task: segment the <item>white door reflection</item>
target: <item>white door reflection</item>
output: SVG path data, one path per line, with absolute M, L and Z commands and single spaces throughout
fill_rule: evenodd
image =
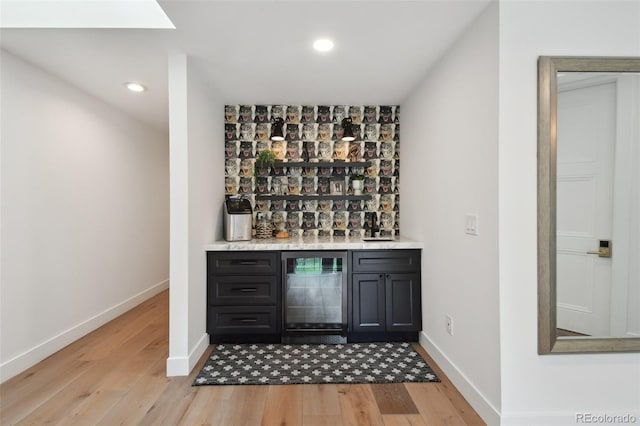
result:
M 638 205 L 640 198 L 640 77 L 636 75 L 603 73 L 564 73 L 558 75 L 557 183 L 557 324 L 559 335 L 610 337 L 640 337 L 640 226 L 640 210 Z M 611 257 L 602 257 L 597 254 L 601 241 L 611 241 Z

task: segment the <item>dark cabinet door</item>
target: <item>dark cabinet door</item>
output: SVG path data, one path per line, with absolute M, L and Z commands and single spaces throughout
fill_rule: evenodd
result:
M 352 331 L 356 332 L 377 331 L 385 331 L 386 324 L 385 303 L 385 283 L 383 274 L 353 274 L 352 279 L 352 298 L 353 316 Z
M 421 331 L 420 275 L 416 273 L 403 273 L 401 274 L 353 274 L 353 323 L 352 332 L 392 332 Z
M 393 331 L 421 331 L 421 325 L 420 275 L 416 273 L 401 273 L 396 274 L 385 274 L 386 306 L 386 330 L 390 332 Z

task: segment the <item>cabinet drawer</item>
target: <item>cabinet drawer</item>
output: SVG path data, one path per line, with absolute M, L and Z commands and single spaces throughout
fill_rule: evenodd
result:
M 245 275 L 256 274 L 276 274 L 280 266 L 279 259 L 279 252 L 207 252 L 208 259 L 207 266 L 209 275 L 214 274 L 241 274 Z
M 420 271 L 420 250 L 413 250 L 399 249 L 397 250 L 358 250 L 352 252 L 352 272 L 382 272 L 386 273 L 401 272 L 415 272 Z
M 215 275 L 208 278 L 208 301 L 210 305 L 275 305 L 277 301 L 278 288 L 276 275 L 258 276 L 230 275 Z
M 211 307 L 208 311 L 208 325 L 207 330 L 209 334 L 260 334 L 277 333 L 279 330 L 276 312 L 276 307 L 249 307 L 245 306 L 229 307 Z

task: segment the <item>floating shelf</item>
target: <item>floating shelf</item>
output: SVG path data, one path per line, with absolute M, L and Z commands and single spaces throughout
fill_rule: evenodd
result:
M 308 161 L 288 161 L 276 160 L 274 164 L 275 167 L 366 167 L 371 165 L 371 161 L 362 161 L 352 162 L 341 160 L 312 162 Z
M 284 200 L 288 201 L 317 199 L 316 200 L 324 199 L 341 200 L 367 200 L 372 198 L 372 194 L 358 195 L 351 195 L 329 194 L 324 194 L 320 195 L 316 194 L 307 194 L 303 195 L 255 195 L 255 200 Z

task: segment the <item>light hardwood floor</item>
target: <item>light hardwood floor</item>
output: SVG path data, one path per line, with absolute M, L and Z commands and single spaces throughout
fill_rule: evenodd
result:
M 367 385 L 202 386 L 192 387 L 192 383 L 210 351 L 206 352 L 189 377 L 165 378 L 165 365 L 168 354 L 168 291 L 164 291 L 0 386 L 0 425 L 45 424 L 76 425 L 268 425 L 481 425 L 485 424 L 422 348 L 415 346 L 441 379 L 442 383 L 422 383 Z

